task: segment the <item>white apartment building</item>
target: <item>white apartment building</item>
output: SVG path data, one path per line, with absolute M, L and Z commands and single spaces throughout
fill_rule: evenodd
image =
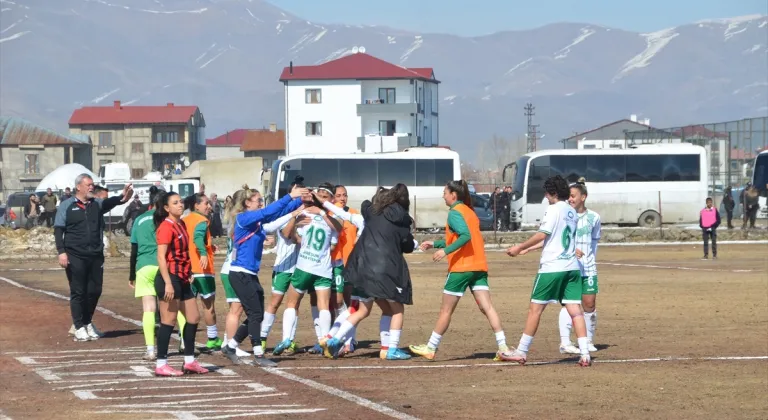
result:
M 286 154 L 291 155 L 310 153 L 368 153 L 403 150 L 408 147 L 423 146 L 435 146 L 439 144 L 438 88 L 439 81 L 435 79 L 432 68 L 407 68 L 392 64 L 364 53 L 356 53 L 315 66 L 290 66 L 283 69 L 280 80 L 284 83 Z

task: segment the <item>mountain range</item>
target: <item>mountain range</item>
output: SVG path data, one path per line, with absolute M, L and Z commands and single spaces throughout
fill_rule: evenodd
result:
M 474 37 L 406 31 L 382 26 L 330 25 L 290 14 L 262 0 L 0 0 L 0 114 L 19 116 L 64 132 L 73 109 L 86 105 L 110 105 L 116 99 L 127 105 L 162 105 L 169 101 L 181 105 L 198 105 L 205 115 L 208 138 L 236 128 L 259 128 L 273 122 L 284 125 L 283 86 L 277 79 L 284 66 L 317 64 L 353 53 L 353 47 L 364 47 L 367 53 L 406 67 L 433 67 L 439 81 L 440 142 L 461 152 L 464 159 L 477 159 L 477 144 L 496 135 L 513 139 L 522 138 L 527 124 L 523 108 L 527 102 L 533 103 L 543 147 L 557 147 L 557 140 L 634 114 L 650 119 L 653 126 L 663 127 L 731 120 L 768 114 L 768 16 L 760 15 L 707 20 L 648 33 L 638 33 L 587 23 L 559 23 L 522 31 L 508 31 Z

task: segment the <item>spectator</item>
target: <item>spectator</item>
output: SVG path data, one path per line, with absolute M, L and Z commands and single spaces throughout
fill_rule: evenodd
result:
M 108 189 L 104 187 L 99 186 L 95 186 L 93 191 L 94 195 L 94 197 L 102 200 L 106 200 L 108 197 Z
M 103 335 L 91 322 L 102 290 L 104 258 L 103 252 L 104 246 L 103 238 L 104 224 L 103 214 L 131 198 L 133 192 L 131 183 L 125 186 L 121 195 L 106 199 L 98 198 L 94 193 L 93 179 L 87 174 L 81 174 L 75 180 L 75 196 L 61 203 L 54 226 L 54 232 L 59 264 L 65 269 L 70 288 L 70 306 L 73 325 L 70 332 L 78 342 L 98 339 Z
M 211 236 L 215 238 L 223 236 L 223 229 L 221 217 L 222 212 L 222 208 L 221 204 L 218 199 L 217 194 L 213 193 L 210 198 L 211 203 L 212 207 L 212 211 L 210 217 L 211 229 L 210 227 Z
M 62 193 L 61 200 L 62 202 L 71 198 L 72 196 L 70 187 L 66 187 L 63 194 Z
M 37 195 L 33 193 L 34 194 L 30 194 L 28 202 L 24 206 L 23 210 L 26 221 L 25 228 L 30 229 L 38 225 L 41 212 L 41 207 Z
M 496 187 L 490 198 L 491 210 L 494 214 L 494 222 L 495 230 L 500 230 L 502 214 L 503 212 L 503 201 L 501 189 L 500 187 Z
M 46 194 L 42 198 L 42 202 L 43 210 L 41 224 L 44 223 L 48 227 L 52 227 L 55 218 L 57 203 L 57 197 L 53 193 L 51 188 L 48 188 Z
M 507 231 L 511 230 L 510 221 L 510 215 L 511 207 L 510 205 L 512 197 L 512 190 L 511 186 L 506 186 L 502 194 L 503 200 L 503 207 L 502 222 L 503 230 Z
M 742 193 L 743 197 L 743 203 L 744 213 L 742 229 L 746 229 L 748 222 L 750 228 L 755 228 L 755 222 L 759 206 L 759 193 L 757 189 L 754 185 L 748 184 L 748 188 Z
M 713 259 L 717 259 L 716 229 L 721 224 L 721 217 L 719 211 L 713 207 L 713 198 L 706 198 L 706 207 L 701 210 L 699 223 L 702 230 L 704 245 L 704 260 L 708 259 L 709 238 L 711 238 L 712 242 L 712 251 Z
M 722 202 L 727 215 L 727 223 L 728 229 L 733 229 L 732 221 L 733 217 L 733 213 L 735 206 L 735 202 L 732 195 L 732 190 L 731 186 L 727 186 L 725 190 Z

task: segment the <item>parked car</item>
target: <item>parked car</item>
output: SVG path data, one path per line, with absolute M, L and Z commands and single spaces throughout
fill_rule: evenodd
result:
M 26 218 L 24 215 L 24 207 L 26 203 L 28 203 L 30 194 L 36 194 L 40 200 L 47 193 L 43 192 L 36 192 L 27 191 L 25 192 L 17 192 L 9 195 L 5 204 L 5 210 L 3 214 L 13 208 L 15 214 L 18 216 L 15 222 L 16 227 L 24 227 L 26 224 Z
M 489 207 L 490 200 L 478 194 L 470 193 L 472 200 L 472 205 L 477 216 L 480 221 L 480 227 L 481 231 L 494 231 L 494 216 Z

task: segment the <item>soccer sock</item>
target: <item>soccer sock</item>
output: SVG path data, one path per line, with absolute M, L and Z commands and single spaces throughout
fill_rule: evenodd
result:
M 330 330 L 332 321 L 331 314 L 329 310 L 323 310 L 319 312 L 318 325 L 319 323 L 319 333 L 317 336 L 318 340 L 322 339 Z
M 273 326 L 276 317 L 275 314 L 270 313 L 265 311 L 264 314 L 264 318 L 261 324 L 261 328 L 260 337 L 262 340 L 266 340 Z
M 190 356 L 185 355 L 184 358 L 184 364 L 194 363 L 195 359 L 194 355 Z
M 344 321 L 339 328 L 334 338 L 340 341 L 342 341 L 347 335 L 354 327 L 355 326 L 348 321 Z
M 171 325 L 162 324 L 161 322 L 158 332 L 157 341 L 157 367 L 161 367 L 166 364 L 167 364 L 168 350 L 171 335 L 173 332 L 174 327 Z
M 179 335 L 182 336 L 186 322 L 186 320 L 184 316 L 181 311 L 177 311 L 177 322 Z
M 345 345 L 350 346 L 351 346 L 352 343 L 356 335 L 356 327 L 353 327 L 346 338 L 345 343 Z
M 254 357 L 255 356 L 262 356 L 264 355 L 264 351 L 261 345 L 260 337 L 258 338 L 253 338 L 252 336 L 251 340 L 253 352 Z
M 401 334 L 402 330 L 396 330 L 392 329 L 390 330 L 389 343 L 389 347 L 392 348 L 398 348 Z
M 239 347 L 239 342 L 238 342 L 234 339 L 230 339 L 228 343 L 227 344 L 228 347 L 232 349 L 235 349 Z
M 284 310 L 283 317 L 283 341 L 290 339 L 292 339 L 291 333 L 293 326 L 293 324 L 297 317 L 296 309 L 292 308 L 288 308 Z
M 587 337 L 578 337 L 578 339 L 577 339 L 580 352 L 582 356 L 589 355 L 588 345 L 588 341 Z
M 332 338 L 338 331 L 343 322 L 347 320 L 350 315 L 350 310 L 346 310 L 340 313 L 337 317 L 327 335 L 327 337 Z
M 534 337 L 523 333 L 520 340 L 517 350 L 527 354 L 534 338 Z
M 572 327 L 572 318 L 564 306 L 560 311 L 559 318 L 559 326 L 561 342 L 561 346 L 569 345 L 571 343 L 570 338 L 571 331 Z
M 148 351 L 152 351 L 154 349 L 155 339 L 155 335 L 154 312 L 143 312 L 142 324 L 145 341 Z
M 194 361 L 195 341 L 198 324 L 186 323 L 183 330 L 183 335 L 184 347 L 185 363 L 191 363 L 185 361 L 187 356 L 191 357 Z
M 592 312 L 586 313 L 584 314 L 587 332 L 587 337 L 589 341 L 593 341 L 593 339 L 596 327 L 597 320 L 596 309 Z
M 381 349 L 386 350 L 389 346 L 389 330 L 391 322 L 392 316 L 382 315 L 380 319 L 380 325 L 379 325 L 381 345 Z
M 436 350 L 438 348 L 441 341 L 442 337 L 441 335 L 433 331 L 429 340 L 427 346 Z
M 321 333 L 319 323 L 319 310 L 317 306 L 312 306 L 311 309 L 311 313 L 313 321 L 313 324 L 316 332 L 316 336 L 320 336 Z
M 294 320 L 292 325 L 290 338 L 293 342 L 295 340 L 297 327 L 298 323 L 298 319 L 297 316 Z
M 207 326 L 207 336 L 209 340 L 214 340 L 218 338 L 218 334 L 217 325 L 213 325 L 211 326 Z
M 506 347 L 506 340 L 505 335 L 503 331 L 500 331 L 495 333 L 495 339 L 498 347 Z

